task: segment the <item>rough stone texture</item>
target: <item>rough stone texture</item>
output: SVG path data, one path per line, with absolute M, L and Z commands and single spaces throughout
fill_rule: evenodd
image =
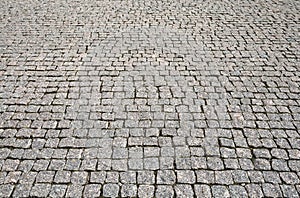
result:
M 193 197 L 300 197 L 300 120 L 299 15 L 300 2 L 291 0 L 242 1 L 226 0 L 221 1 L 187 0 L 138 1 L 120 0 L 87 1 L 16 0 L 0 2 L 1 31 L 0 35 L 0 197 L 89 197 L 93 196 L 114 197 Z
M 84 191 L 83 196 L 86 197 L 99 197 L 100 195 L 101 189 L 101 185 L 99 184 L 88 184 L 90 185 L 86 185 Z
M 141 197 L 154 197 L 154 195 L 155 187 L 150 185 L 139 185 L 138 192 L 138 196 Z
M 103 187 L 103 196 L 106 197 L 118 197 L 119 193 L 119 185 L 117 184 L 105 184 Z

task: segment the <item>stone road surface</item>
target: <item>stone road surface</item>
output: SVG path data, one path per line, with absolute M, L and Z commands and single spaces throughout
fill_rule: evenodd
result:
M 0 167 L 0 197 L 81 197 L 194 197 L 300 197 L 300 49 L 299 22 L 300 1 L 294 0 L 158 0 L 154 1 L 142 0 L 2 0 L 0 4 Z

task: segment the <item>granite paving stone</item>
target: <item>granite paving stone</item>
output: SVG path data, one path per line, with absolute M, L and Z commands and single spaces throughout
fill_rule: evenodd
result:
M 291 0 L 242 1 L 226 0 L 219 1 L 191 0 L 163 0 L 159 1 L 103 0 L 63 1 L 13 0 L 0 2 L 1 29 L 0 34 L 0 197 L 300 197 L 300 115 L 299 18 L 300 2 Z
M 67 189 L 67 185 L 55 184 L 51 186 L 51 191 L 50 189 L 49 197 L 64 197 Z
M 154 192 L 155 188 L 153 185 L 139 185 L 138 192 L 138 196 L 141 197 L 152 197 L 154 196 Z

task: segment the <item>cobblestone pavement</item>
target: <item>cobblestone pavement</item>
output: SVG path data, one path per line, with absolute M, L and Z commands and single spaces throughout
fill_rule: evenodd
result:
M 116 1 L 74 0 L 0 0 L 0 57 L 0 197 L 26 197 L 30 196 L 43 197 L 91 197 L 95 196 L 114 197 L 274 197 L 300 197 L 300 112 L 299 19 L 300 1 L 292 0 L 218 0 L 214 1 L 200 0 L 163 0 L 159 1 L 129 0 Z

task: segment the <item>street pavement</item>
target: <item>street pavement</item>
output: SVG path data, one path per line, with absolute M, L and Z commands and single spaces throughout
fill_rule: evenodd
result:
M 0 197 L 202 197 L 300 197 L 300 192 L 300 36 L 300 1 L 294 0 L 157 0 L 153 1 L 139 0 L 2 0 L 0 4 L 0 187 Z

